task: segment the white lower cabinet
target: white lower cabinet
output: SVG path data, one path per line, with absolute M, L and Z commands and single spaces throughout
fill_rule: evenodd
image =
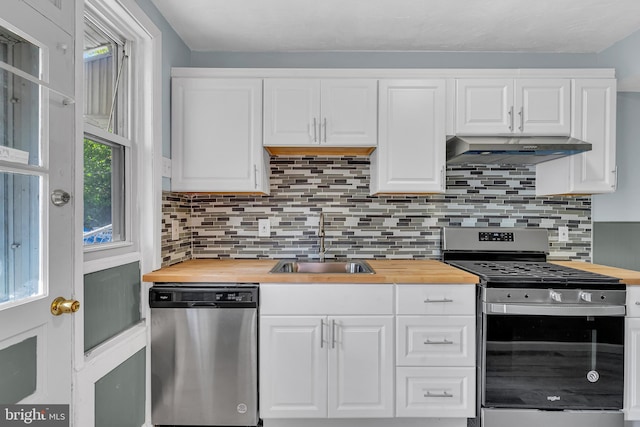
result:
M 396 417 L 406 417 L 470 418 L 475 416 L 476 369 L 475 358 L 476 319 L 475 314 L 475 285 L 452 285 L 397 285 L 396 298 L 397 304 L 396 315 L 397 342 L 396 365 Z
M 380 313 L 361 315 L 335 314 L 336 308 L 346 313 L 352 310 L 357 313 L 367 306 L 367 300 L 375 298 L 366 294 L 367 285 L 343 285 L 353 289 L 350 300 L 332 304 L 330 296 L 333 290 L 339 296 L 346 290 L 340 285 L 326 285 L 290 285 L 283 287 L 263 285 L 260 291 L 268 294 L 262 300 L 261 313 L 260 320 L 260 413 L 262 418 L 375 418 L 394 417 L 394 373 L 393 350 L 395 346 L 392 289 L 389 285 L 387 308 Z M 289 307 L 283 309 L 285 315 L 272 315 L 277 305 L 276 300 L 286 300 Z M 327 315 L 289 315 L 290 312 L 321 312 L 323 303 L 327 305 L 326 310 Z M 296 286 L 295 295 L 301 297 L 302 302 L 293 301 L 287 289 Z M 371 301 L 370 307 L 381 305 L 379 301 Z M 361 305 L 357 309 L 349 305 Z M 314 306 L 305 308 L 305 303 Z M 269 308 L 269 301 L 275 302 Z
M 627 286 L 627 317 L 625 320 L 625 365 L 624 404 L 625 420 L 632 421 L 640 421 L 640 287 L 636 286 Z

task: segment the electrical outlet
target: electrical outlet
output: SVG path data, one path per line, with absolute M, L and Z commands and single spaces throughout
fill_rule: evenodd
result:
M 178 220 L 172 220 L 171 227 L 171 240 L 175 240 L 174 241 L 179 239 L 180 228 L 180 224 Z
M 569 240 L 569 231 L 568 227 L 562 226 L 558 228 L 558 241 L 561 242 L 568 242 Z
M 162 176 L 165 177 L 171 178 L 172 168 L 172 166 L 171 159 L 164 157 L 162 159 Z
M 261 237 L 270 237 L 271 232 L 270 231 L 270 221 L 267 217 L 266 219 L 259 219 L 258 222 L 258 236 Z

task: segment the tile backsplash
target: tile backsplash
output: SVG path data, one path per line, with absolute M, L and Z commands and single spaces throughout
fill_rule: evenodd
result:
M 227 195 L 200 195 L 163 193 L 163 208 L 162 253 L 164 266 L 192 258 L 317 258 L 319 245 L 317 234 L 320 211 L 324 212 L 327 253 L 327 259 L 345 257 L 403 259 L 440 259 L 440 228 L 447 226 L 539 227 L 549 229 L 551 245 L 550 258 L 590 260 L 592 227 L 591 218 L 591 197 L 535 197 L 535 170 L 533 166 L 452 166 L 447 169 L 447 193 L 437 195 L 399 195 L 369 196 L 370 163 L 367 157 L 272 157 L 271 162 L 271 196 Z M 258 237 L 258 219 L 270 218 L 271 237 Z M 569 242 L 558 242 L 557 230 L 559 226 L 569 227 Z M 178 240 L 171 240 L 171 221 L 179 221 L 180 232 Z

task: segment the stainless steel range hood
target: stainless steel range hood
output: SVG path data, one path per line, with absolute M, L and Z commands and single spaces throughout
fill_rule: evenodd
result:
M 591 150 L 592 144 L 570 137 L 562 136 L 453 136 L 447 138 L 447 164 L 475 164 L 522 165 L 535 164 Z

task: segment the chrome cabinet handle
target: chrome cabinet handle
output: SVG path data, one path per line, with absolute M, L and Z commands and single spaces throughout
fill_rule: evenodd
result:
M 325 144 L 327 141 L 327 121 L 326 116 L 323 121 L 324 139 Z
M 332 328 L 331 326 L 332 332 L 332 348 L 335 348 L 336 344 L 336 323 L 334 319 L 332 319 Z
M 322 318 L 321 321 L 320 338 L 320 348 L 323 348 L 324 342 L 324 322 Z
M 446 339 L 446 338 L 441 341 L 432 341 L 429 339 L 428 339 L 425 341 L 424 342 L 425 345 L 450 345 L 454 344 L 454 342 Z
M 509 117 L 509 122 L 510 122 L 509 126 L 509 130 L 512 132 L 513 132 L 514 126 L 514 118 L 513 116 L 514 108 L 512 105 L 508 113 Z
M 635 304 L 636 305 L 640 305 L 640 301 L 636 301 Z
M 524 122 L 523 107 L 521 107 L 519 112 L 520 124 L 519 129 L 522 133 L 524 129 Z
M 424 303 L 450 303 L 454 301 L 455 300 L 447 298 L 437 299 L 430 299 L 428 298 L 424 300 Z
M 313 118 L 313 142 L 317 142 L 317 119 L 315 118 Z
M 435 397 L 450 398 L 454 395 L 445 391 L 442 393 L 431 393 L 430 391 L 426 391 L 426 394 L 424 394 L 424 397 Z
M 258 169 L 256 164 L 254 164 L 254 188 L 258 189 Z

